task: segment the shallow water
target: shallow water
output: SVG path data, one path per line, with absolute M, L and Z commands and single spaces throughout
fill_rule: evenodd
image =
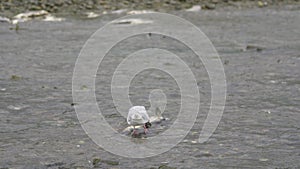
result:
M 182 55 L 183 59 L 196 74 L 201 98 L 200 112 L 193 128 L 183 141 L 170 151 L 154 157 L 139 160 L 120 157 L 107 152 L 98 146 L 85 134 L 78 121 L 72 103 L 71 83 L 74 64 L 82 46 L 92 33 L 109 21 L 119 17 L 115 15 L 108 15 L 97 19 L 89 20 L 68 19 L 63 22 L 51 22 L 33 21 L 20 24 L 20 29 L 17 33 L 10 29 L 11 25 L 1 22 L 0 33 L 1 40 L 0 71 L 0 126 L 1 130 L 0 149 L 0 166 L 10 168 L 60 168 L 93 167 L 93 159 L 97 158 L 119 162 L 117 166 L 104 161 L 96 165 L 100 168 L 157 168 L 162 165 L 179 168 L 299 168 L 300 146 L 300 108 L 299 104 L 300 98 L 300 39 L 299 35 L 300 25 L 300 11 L 296 8 L 282 8 L 280 9 L 251 9 L 240 11 L 235 9 L 210 11 L 202 11 L 198 14 L 194 13 L 179 12 L 175 14 L 188 20 L 199 27 L 210 39 L 218 51 L 224 65 L 227 83 L 227 100 L 225 110 L 219 126 L 209 141 L 203 144 L 195 144 L 207 113 L 210 101 L 210 86 L 207 74 L 202 64 L 194 57 L 183 57 L 191 54 L 179 46 L 162 41 L 161 45 Z M 139 74 L 132 82 L 130 90 L 130 98 L 134 104 L 144 104 L 149 109 L 148 92 L 158 87 L 162 88 L 166 93 L 168 101 L 164 115 L 171 119 L 166 125 L 166 129 L 175 121 L 180 105 L 179 89 L 174 80 L 165 73 L 155 70 L 147 70 Z M 136 37 L 115 48 L 103 64 L 104 68 L 98 70 L 96 82 L 96 95 L 98 103 L 107 121 L 117 130 L 127 127 L 125 119 L 119 114 L 115 112 L 109 91 L 109 85 L 107 81 L 115 68 L 111 65 L 116 65 L 120 60 L 120 56 L 135 50 L 135 48 L 129 48 L 130 44 L 136 44 L 141 37 Z M 19 78 L 11 78 L 16 74 Z M 152 38 L 159 38 L 158 34 Z

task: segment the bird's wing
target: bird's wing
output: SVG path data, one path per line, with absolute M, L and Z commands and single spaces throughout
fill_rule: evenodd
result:
M 136 112 L 135 110 L 131 108 L 128 113 L 127 118 L 127 123 L 130 124 L 131 124 L 132 120 L 132 118 Z
M 146 110 L 144 106 L 135 106 L 131 108 L 130 107 L 129 112 L 127 117 L 127 121 L 129 125 L 133 120 L 134 113 L 135 114 L 139 114 L 142 118 L 142 123 L 145 123 L 149 121 L 149 117 Z
M 139 112 L 141 115 L 143 119 L 144 123 L 149 122 L 149 120 L 150 120 L 146 110 L 144 108 L 144 110 Z

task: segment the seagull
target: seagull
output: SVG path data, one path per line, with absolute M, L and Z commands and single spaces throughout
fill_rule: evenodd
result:
M 127 118 L 127 123 L 132 126 L 133 126 L 133 133 L 131 134 L 136 134 L 136 132 L 135 127 L 143 125 L 145 135 L 148 131 L 148 128 L 151 127 L 150 119 L 144 106 L 134 106 L 129 109 L 129 110 Z

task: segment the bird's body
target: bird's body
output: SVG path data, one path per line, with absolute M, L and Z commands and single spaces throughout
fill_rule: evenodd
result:
M 135 106 L 131 108 L 130 107 L 129 112 L 127 118 L 127 123 L 134 126 L 134 125 L 138 126 L 136 125 L 142 125 L 148 122 L 149 122 L 149 117 L 146 110 L 144 106 Z
M 135 127 L 138 126 L 143 126 L 146 134 L 146 132 L 149 124 L 152 125 L 148 122 L 150 121 L 150 119 L 144 106 L 134 106 L 129 109 L 129 110 L 127 118 L 127 123 L 132 126 L 134 127 L 134 133 L 135 131 Z

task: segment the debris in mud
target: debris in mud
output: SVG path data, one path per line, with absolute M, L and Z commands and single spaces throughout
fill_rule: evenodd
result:
M 246 51 L 249 50 L 256 50 L 257 52 L 261 52 L 264 48 L 259 46 L 253 45 L 247 45 L 246 47 Z
M 101 159 L 99 158 L 94 158 L 92 162 L 93 166 L 97 166 L 101 161 Z
M 79 105 L 77 103 L 73 103 L 69 104 L 72 106 Z
M 22 77 L 17 75 L 12 75 L 10 79 L 13 80 L 18 80 L 22 79 Z
M 164 164 L 160 166 L 159 165 L 158 169 L 177 169 L 175 167 L 171 167 Z
M 108 160 L 103 160 L 99 158 L 94 158 L 92 161 L 93 168 L 94 167 L 98 167 L 103 163 L 109 165 L 114 165 L 112 166 L 119 165 L 119 162 L 118 161 Z
M 50 167 L 48 168 L 52 167 L 56 167 L 64 165 L 66 163 L 60 162 L 54 162 L 56 163 L 46 164 L 46 167 Z

